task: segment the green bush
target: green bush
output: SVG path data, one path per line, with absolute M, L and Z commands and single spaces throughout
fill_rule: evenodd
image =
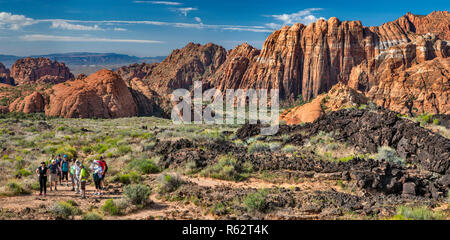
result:
M 99 213 L 92 211 L 93 212 L 89 212 L 84 215 L 83 216 L 82 220 L 92 220 L 94 221 L 103 220 L 103 218 Z
M 268 190 L 264 189 L 254 193 L 248 194 L 244 201 L 245 206 L 249 212 L 256 212 L 254 211 L 265 212 L 267 209 L 268 205 L 267 200 Z
M 6 184 L 6 185 L 8 189 L 11 193 L 11 194 L 15 196 L 20 195 L 26 195 L 31 193 L 23 187 L 22 184 L 19 183 L 14 181 L 11 181 Z
M 158 178 L 158 180 L 160 184 L 160 189 L 159 189 L 161 193 L 172 192 L 176 190 L 180 186 L 183 184 L 183 180 L 181 178 L 177 173 L 162 173 Z
M 432 211 L 423 206 L 421 207 L 415 207 L 401 206 L 397 208 L 397 215 L 394 216 L 394 219 L 409 220 L 439 220 L 444 219 L 443 215 L 439 213 L 435 213 Z
M 113 216 L 116 216 L 120 214 L 120 210 L 115 204 L 113 199 L 107 199 L 104 204 L 101 208 L 101 209 L 103 212 Z
M 74 206 L 69 202 L 60 201 L 55 203 L 52 208 L 52 212 L 53 212 L 55 216 L 65 219 L 67 219 L 70 217 L 76 216 L 77 215 L 81 215 L 82 211 L 78 208 Z
M 440 123 L 439 119 L 434 119 L 433 121 L 433 125 L 440 125 Z
M 119 182 L 123 183 L 124 184 L 130 184 L 131 182 L 131 180 L 129 174 L 124 174 L 119 177 Z
M 16 171 L 15 174 L 18 177 L 26 177 L 32 175 L 32 172 L 22 168 L 22 169 Z
M 146 203 L 148 201 L 151 191 L 149 187 L 145 185 L 141 184 L 135 184 L 133 185 L 129 185 L 125 186 L 124 191 L 124 195 L 129 199 L 132 204 L 137 205 L 142 205 Z
M 378 152 L 374 157 L 374 159 L 379 161 L 384 160 L 388 162 L 399 164 L 405 164 L 405 160 L 397 156 L 395 150 L 387 146 L 383 146 L 383 147 L 378 148 Z
M 214 207 L 211 208 L 211 212 L 216 215 L 225 215 L 227 212 L 227 210 L 225 206 L 222 202 L 219 202 L 215 204 Z
M 269 151 L 270 149 L 270 145 L 268 143 L 256 141 L 256 142 L 251 143 L 248 148 L 248 153 L 251 154 L 258 152 L 262 152 Z
M 120 155 L 124 155 L 130 152 L 132 152 L 132 150 L 130 146 L 124 145 L 120 145 L 118 148 L 118 152 Z
M 218 164 L 213 165 L 208 167 L 201 172 L 202 176 L 214 178 L 231 181 L 241 181 L 247 179 L 249 174 L 253 171 L 253 167 L 252 167 L 251 163 L 245 163 L 241 166 L 242 165 L 237 164 L 237 160 L 234 156 L 230 155 L 224 155 L 219 158 Z
M 297 149 L 294 145 L 288 144 L 286 145 L 281 149 L 283 151 L 281 152 L 288 153 L 293 153 L 297 151 Z
M 420 123 L 421 126 L 425 126 L 426 125 L 433 122 L 433 116 L 432 114 L 428 114 L 424 113 L 420 115 L 415 119 Z
M 158 158 L 154 158 L 148 159 L 149 158 L 145 159 L 137 159 L 129 163 L 129 166 L 128 164 L 129 169 L 136 169 L 143 173 L 144 174 L 158 173 L 161 171 L 159 167 L 157 166 L 156 162 L 160 160 Z

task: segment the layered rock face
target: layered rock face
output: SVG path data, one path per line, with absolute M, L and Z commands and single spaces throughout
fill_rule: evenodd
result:
M 450 87 L 449 75 L 450 67 L 450 61 L 448 57 L 450 52 L 450 48 L 445 41 L 440 40 L 433 34 L 428 34 L 423 36 L 418 36 L 414 41 L 397 45 L 380 54 L 375 58 L 364 62 L 352 69 L 349 82 L 350 87 L 364 91 L 369 98 L 380 106 L 402 113 L 412 114 L 431 113 L 438 113 L 446 114 L 450 113 L 450 105 L 449 101 Z
M 45 104 L 45 100 L 42 94 L 36 91 L 23 99 L 19 98 L 14 101 L 14 102 L 10 104 L 9 108 L 9 112 L 22 112 L 27 114 L 32 113 L 44 112 Z
M 10 76 L 10 72 L 1 62 L 0 64 L 0 83 L 8 84 L 13 85 L 13 80 Z
M 70 80 L 74 78 L 68 67 L 66 67 L 64 63 L 60 63 L 56 61 L 52 61 L 46 58 L 27 58 L 23 59 L 20 59 L 15 62 L 11 69 L 11 76 L 14 80 L 15 84 L 20 85 L 26 84 L 30 84 L 39 83 L 37 84 L 48 83 L 55 84 L 64 82 Z
M 189 43 L 187 46 L 180 50 L 173 51 L 165 60 L 154 67 L 151 74 L 143 79 L 153 90 L 163 96 L 169 94 L 174 90 L 179 88 L 190 89 L 194 81 L 198 80 L 202 81 L 203 78 L 216 71 L 225 60 L 227 54 L 224 48 L 211 43 L 204 45 Z
M 395 21 L 384 24 L 378 27 L 365 27 L 358 21 L 348 21 L 342 22 L 335 18 L 331 18 L 327 21 L 322 19 L 307 26 L 300 24 L 296 24 L 291 27 L 287 26 L 271 34 L 265 42 L 260 54 L 252 57 L 253 61 L 245 61 L 241 64 L 237 64 L 233 67 L 222 67 L 214 75 L 221 76 L 219 86 L 239 86 L 239 88 L 264 88 L 269 89 L 276 88 L 280 89 L 280 96 L 285 99 L 295 99 L 300 93 L 306 101 L 330 89 L 333 85 L 339 82 L 348 83 L 352 69 L 365 61 L 372 60 L 392 47 L 404 43 L 415 41 L 423 33 L 433 33 L 440 37 L 448 39 L 450 16 L 449 12 L 434 12 L 427 16 L 417 16 L 408 14 Z M 437 55 L 424 53 L 424 58 L 429 59 Z M 445 41 L 441 41 L 441 46 L 445 45 Z M 239 47 L 234 51 L 239 52 Z
M 135 102 L 128 88 L 123 80 L 114 72 L 107 70 L 101 70 L 83 80 L 77 80 L 59 84 L 56 85 L 48 92 L 50 96 L 48 105 L 45 110 L 46 115 L 63 117 L 68 118 L 113 118 L 137 116 L 138 110 Z

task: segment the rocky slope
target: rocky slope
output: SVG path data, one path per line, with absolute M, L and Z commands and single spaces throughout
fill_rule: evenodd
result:
M 179 88 L 190 89 L 194 81 L 198 80 L 202 81 L 203 78 L 214 72 L 226 60 L 226 50 L 222 47 L 210 43 L 205 45 L 190 43 L 187 46 L 180 50 L 174 50 L 165 60 L 154 67 L 151 74 L 143 79 L 153 90 L 164 96 Z
M 45 104 L 45 100 L 44 96 L 40 93 L 36 91 L 30 95 L 22 99 L 20 98 L 16 99 L 13 103 L 10 104 L 9 108 L 9 112 L 22 112 L 27 114 L 32 113 L 44 112 Z
M 44 58 L 27 58 L 23 59 L 20 59 L 15 62 L 11 69 L 11 76 L 14 80 L 15 84 L 19 85 L 39 83 L 39 84 L 48 83 L 55 84 L 63 82 L 70 80 L 74 78 L 68 67 L 63 63 L 59 63 L 59 62 Z
M 128 83 L 133 79 L 136 78 L 143 79 L 148 76 L 151 75 L 152 71 L 158 64 L 158 63 L 149 64 L 145 63 L 139 64 L 136 63 L 128 66 L 124 66 L 119 68 L 115 70 L 116 73 L 120 75 L 123 80 Z
M 136 116 L 138 112 L 136 104 L 128 88 L 123 80 L 114 72 L 107 70 L 102 70 L 82 80 L 77 80 L 55 85 L 52 89 L 48 91 L 49 97 L 49 103 L 46 107 L 45 111 L 46 115 L 63 117 L 68 118 L 112 118 Z
M 367 104 L 368 100 L 363 94 L 353 89 L 342 83 L 338 83 L 327 93 L 322 94 L 318 96 L 310 102 L 300 106 L 285 110 L 280 116 L 280 119 L 288 124 L 298 124 L 308 122 L 313 122 L 321 116 L 327 112 L 332 111 L 336 111 L 342 109 L 342 108 L 357 107 L 363 104 Z
M 7 69 L 1 62 L 0 64 L 0 83 L 8 84 L 12 85 L 13 83 L 13 81 L 11 77 L 10 78 L 10 73 L 9 69 Z

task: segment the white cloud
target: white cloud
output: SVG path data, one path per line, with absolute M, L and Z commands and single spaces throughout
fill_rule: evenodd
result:
M 241 31 L 258 32 L 273 32 L 273 30 L 266 29 L 262 28 L 254 28 L 238 27 L 226 27 L 222 29 L 224 29 L 224 30 Z
M 23 15 L 13 15 L 12 13 L 6 12 L 0 12 L 0 29 L 5 28 L 13 30 L 18 30 L 23 27 L 31 25 L 35 23 L 35 19 L 29 18 Z
M 163 43 L 162 41 L 150 40 L 125 39 L 121 39 L 101 38 L 94 37 L 78 36 L 58 36 L 54 35 L 34 34 L 29 34 L 31 35 L 25 35 L 20 37 L 22 40 L 27 41 L 44 41 L 67 42 L 102 42 L 125 43 Z
M 172 9 L 179 12 L 185 16 L 187 16 L 187 15 L 190 11 L 194 11 L 198 10 L 198 8 L 188 7 L 186 8 L 178 8 Z
M 312 13 L 316 11 L 323 10 L 320 8 L 308 8 L 310 9 L 305 9 L 295 13 L 289 14 L 274 15 L 270 15 L 270 17 L 283 22 L 283 24 L 291 24 L 298 23 L 309 24 L 318 20 L 320 17 L 319 18 L 313 15 Z
M 162 5 L 175 6 L 179 6 L 183 4 L 179 2 L 162 1 L 134 1 L 134 3 L 142 3 L 153 4 Z
M 72 24 L 62 20 L 56 20 L 52 22 L 51 28 L 54 28 L 66 30 L 75 30 L 90 31 L 94 31 L 105 30 L 97 25 L 97 24 L 93 26 L 88 26 L 76 24 Z
M 127 29 L 118 27 L 117 27 L 112 30 L 116 31 L 127 31 Z
M 197 17 L 193 18 L 195 19 L 195 21 L 199 22 L 197 23 L 202 23 L 202 22 L 201 18 Z

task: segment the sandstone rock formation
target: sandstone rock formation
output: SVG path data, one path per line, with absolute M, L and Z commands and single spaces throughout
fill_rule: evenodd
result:
M 13 85 L 13 80 L 10 76 L 10 72 L 1 62 L 0 64 L 0 83 L 8 84 Z
M 46 115 L 63 117 L 68 118 L 109 118 L 130 117 L 138 115 L 138 110 L 135 102 L 128 88 L 123 80 L 115 73 L 105 69 L 94 74 L 83 80 L 71 81 L 55 85 L 52 89 L 48 91 L 50 96 L 48 105 L 45 110 Z
M 9 112 L 22 112 L 27 114 L 32 113 L 44 112 L 45 104 L 45 100 L 41 93 L 40 93 L 36 91 L 32 94 L 22 99 L 20 98 L 16 99 L 13 103 L 10 104 L 9 108 Z
M 419 36 L 412 42 L 400 44 L 390 48 L 373 59 L 363 62 L 354 68 L 350 76 L 349 85 L 353 88 L 368 92 L 367 96 L 378 105 L 404 114 L 439 113 L 446 114 L 450 113 L 450 102 L 449 98 L 450 92 L 450 61 L 448 57 L 450 52 L 450 48 L 445 41 L 438 39 L 435 35 L 431 35 Z
M 443 40 L 447 40 L 450 33 L 449 25 L 450 19 L 450 13 L 446 12 L 434 12 L 426 16 L 419 16 L 408 14 L 395 21 L 386 23 L 378 27 L 365 27 L 358 21 L 346 21 L 342 22 L 333 17 L 327 21 L 322 19 L 307 26 L 295 23 L 292 27 L 286 26 L 270 35 L 265 42 L 259 55 L 250 57 L 250 61 L 239 62 L 222 67 L 213 76 L 220 76 L 220 82 L 214 84 L 220 86 L 239 86 L 239 88 L 279 88 L 281 98 L 294 100 L 300 94 L 307 101 L 328 90 L 338 82 L 348 83 L 352 69 L 365 61 L 369 61 L 384 55 L 389 48 L 404 43 L 415 41 L 423 34 L 431 33 L 441 37 L 439 45 L 441 53 L 448 51 Z M 422 53 L 424 59 L 428 59 L 440 56 L 436 52 Z M 240 45 L 234 52 L 242 52 Z
M 118 68 L 115 72 L 120 75 L 123 80 L 128 84 L 132 79 L 136 78 L 143 79 L 148 76 L 151 75 L 152 71 L 158 64 L 158 63 L 149 64 L 145 63 L 141 63 L 141 64 L 136 63 L 131 65 Z
M 322 94 L 317 97 L 310 102 L 303 105 L 286 110 L 280 115 L 280 120 L 285 121 L 288 125 L 297 124 L 308 122 L 313 122 L 321 116 L 327 112 L 332 111 L 336 111 L 343 108 L 357 107 L 363 104 L 367 104 L 368 102 L 367 98 L 361 93 L 341 83 L 336 84 L 328 93 Z
M 54 84 L 61 83 L 74 78 L 68 67 L 66 67 L 64 63 L 60 63 L 56 61 L 52 61 L 46 58 L 27 58 L 23 59 L 20 59 L 15 62 L 11 69 L 11 76 L 14 80 L 15 84 L 19 85 L 28 84 L 32 84 L 36 83 L 40 84 L 45 83 L 49 83 Z
M 162 62 L 152 69 L 152 73 L 143 79 L 153 90 L 163 96 L 172 93 L 172 91 L 179 88 L 190 89 L 194 81 L 198 80 L 202 81 L 203 78 L 214 72 L 226 60 L 226 50 L 222 47 L 209 43 L 205 45 L 190 43 L 181 50 L 175 50 Z

